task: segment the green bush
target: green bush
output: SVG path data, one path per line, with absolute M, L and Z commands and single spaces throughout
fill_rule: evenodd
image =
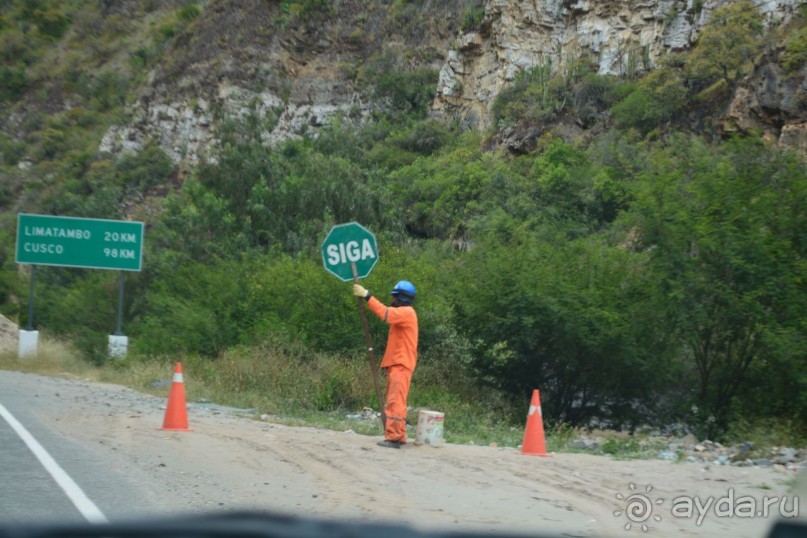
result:
M 387 15 L 385 21 L 385 29 L 393 29 L 397 32 L 408 36 L 412 36 L 423 29 L 426 23 L 420 3 L 416 1 L 404 0 L 394 0 L 387 11 Z
M 387 143 L 416 154 L 425 155 L 430 155 L 445 146 L 449 141 L 451 134 L 448 128 L 444 125 L 433 120 L 423 120 L 406 127 L 404 130 L 393 134 L 387 139 Z
M 389 99 L 394 110 L 399 111 L 417 118 L 425 117 L 436 90 L 438 71 L 431 68 L 422 68 L 412 71 L 392 71 L 379 75 L 375 85 L 375 96 L 382 99 Z
M 183 352 L 215 357 L 229 347 L 238 343 L 239 323 L 243 321 L 246 291 L 240 284 L 241 270 L 236 263 L 225 263 L 214 265 L 204 265 L 189 261 L 179 264 L 177 258 L 151 259 L 146 277 L 150 283 L 132 331 L 138 337 L 133 348 L 138 353 L 155 354 Z
M 681 389 L 698 409 L 692 419 L 710 439 L 722 434 L 737 415 L 739 403 L 760 398 L 770 416 L 780 416 L 781 411 L 804 417 L 801 399 L 779 397 L 801 393 L 805 372 L 798 356 L 804 355 L 804 339 L 799 335 L 804 326 L 803 272 L 804 246 L 800 233 L 807 225 L 804 214 L 796 208 L 807 204 L 807 184 L 803 162 L 794 155 L 780 152 L 754 139 L 735 139 L 715 147 L 695 138 L 676 136 L 654 150 L 638 181 L 637 198 L 625 216 L 627 225 L 638 231 L 637 248 L 649 254 L 648 263 L 660 288 L 662 312 L 667 321 L 662 323 L 675 337 L 669 349 L 686 368 Z M 776 391 L 766 384 L 778 378 Z M 694 394 L 687 387 L 699 387 Z
M 360 72 L 359 79 L 363 85 L 372 87 L 374 95 L 377 99 L 388 102 L 393 120 L 398 123 L 405 122 L 411 119 L 420 119 L 425 118 L 429 111 L 428 107 L 434 97 L 439 74 L 437 70 L 430 68 L 411 68 L 403 58 L 399 51 L 389 48 L 371 57 Z
M 159 146 L 153 143 L 148 145 L 139 152 L 124 154 L 115 166 L 119 178 L 117 182 L 130 194 L 136 193 L 141 194 L 157 186 L 163 186 L 170 183 L 170 179 L 176 168 L 173 162 Z
M 462 24 L 461 29 L 464 31 L 468 31 L 476 28 L 480 25 L 484 18 L 485 12 L 485 8 L 484 3 L 476 1 L 466 6 L 462 16 Z
M 16 140 L 0 133 L 0 154 L 3 163 L 10 166 L 14 166 L 18 164 L 21 159 L 25 156 L 27 150 L 27 146 L 24 142 Z M 0 207 L 4 204 L 0 203 Z
M 61 37 L 70 25 L 70 19 L 60 8 L 59 2 L 52 2 L 42 9 L 35 9 L 31 21 L 36 25 L 39 32 L 49 39 L 55 40 Z
M 440 156 L 433 160 L 416 160 L 412 165 L 400 169 L 389 175 L 394 198 L 402 204 L 407 225 L 412 233 L 425 237 L 438 237 L 444 239 L 460 237 L 467 221 L 481 211 L 480 201 L 483 197 L 489 177 L 491 157 L 474 148 L 461 147 Z
M 586 73 L 573 88 L 572 110 L 579 124 L 585 128 L 591 127 L 609 108 L 612 103 L 609 97 L 613 83 L 611 79 L 594 73 Z
M 198 17 L 202 13 L 199 7 L 193 4 L 182 7 L 178 13 L 178 18 L 183 21 L 187 22 L 192 20 Z
M 0 65 L 0 103 L 8 101 L 18 101 L 24 94 L 28 85 L 25 66 L 21 64 L 11 66 L 5 65 Z
M 25 65 L 31 62 L 34 54 L 31 48 L 33 44 L 26 34 L 16 29 L 9 28 L 0 30 L 0 60 L 2 60 L 4 66 L 17 65 Z
M 67 140 L 67 134 L 62 128 L 56 127 L 48 127 L 33 134 L 39 141 L 36 155 L 37 159 L 48 160 L 54 159 L 68 149 Z
M 675 117 L 687 102 L 687 93 L 680 75 L 677 71 L 666 68 L 660 68 L 653 71 L 640 80 L 625 98 L 612 107 L 612 115 L 617 126 L 623 129 L 634 128 L 645 134 L 671 120 Z M 623 89 L 629 91 L 627 87 Z
M 807 62 L 807 25 L 792 31 L 785 43 L 785 48 L 781 56 L 782 65 L 787 71 L 794 72 Z
M 522 236 L 507 244 L 488 242 L 467 254 L 455 282 L 462 285 L 457 291 L 473 299 L 456 304 L 464 333 L 474 337 L 474 362 L 481 380 L 498 388 L 513 400 L 525 397 L 536 387 L 547 395 L 542 401 L 548 415 L 570 424 L 584 424 L 594 416 L 617 425 L 643 419 L 640 409 L 631 403 L 651 389 L 664 386 L 668 368 L 664 357 L 659 356 L 654 341 L 659 335 L 650 329 L 658 318 L 652 310 L 653 283 L 642 269 L 643 260 L 617 248 L 607 248 L 594 238 L 552 245 L 531 236 Z
M 305 21 L 314 16 L 329 13 L 332 8 L 331 3 L 327 0 L 282 0 L 280 4 L 281 15 L 280 20 L 281 25 L 285 25 L 296 19 Z
M 547 122 L 553 119 L 563 110 L 567 97 L 568 88 L 565 81 L 552 73 L 552 66 L 549 62 L 541 66 L 536 66 L 528 70 L 520 72 L 512 84 L 501 91 L 494 100 L 491 110 L 498 125 L 502 126 L 515 124 L 524 120 L 535 123 Z
M 203 264 L 174 257 L 152 260 L 146 276 L 151 282 L 136 327 L 142 343 L 136 348 L 140 353 L 155 354 L 179 351 L 214 357 L 235 345 L 246 344 L 254 345 L 275 338 L 303 341 L 319 350 L 328 351 L 360 348 L 361 334 L 349 288 L 325 272 L 320 264 L 275 254 L 271 257 L 261 256 L 239 262 L 229 260 Z
M 43 267 L 39 267 L 36 274 L 36 298 L 34 314 L 34 322 L 36 327 L 52 334 L 69 337 L 84 357 L 96 364 L 103 362 L 107 356 L 108 335 L 113 334 L 116 329 L 118 293 L 118 276 L 115 272 Z M 27 320 L 27 313 L 21 319 L 21 323 Z M 65 287 L 67 279 L 71 282 Z
M 106 112 L 124 104 L 126 97 L 129 84 L 129 80 L 126 75 L 116 71 L 110 70 L 106 70 L 94 77 L 86 90 L 85 98 L 92 101 L 96 106 L 99 111 Z
M 0 313 L 15 319 L 18 313 L 18 302 L 23 295 L 23 274 L 15 261 L 14 253 L 16 237 L 14 231 L 14 224 L 15 216 L 3 214 L 0 217 L 0 263 Z M 6 183 L 4 175 L 0 175 L 0 208 L 4 205 L 2 201 Z

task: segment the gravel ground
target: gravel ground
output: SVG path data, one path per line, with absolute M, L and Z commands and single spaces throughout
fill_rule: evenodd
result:
M 654 536 L 764 536 L 774 517 L 725 517 L 708 510 L 698 525 L 696 511 L 688 518 L 680 511 L 682 499 L 752 498 L 761 503 L 764 498 L 787 495 L 797 473 L 786 468 L 719 465 L 658 460 L 618 460 L 591 454 L 556 454 L 551 457 L 528 456 L 511 447 L 488 447 L 445 444 L 441 447 L 409 445 L 399 450 L 377 447 L 378 438 L 352 433 L 271 424 L 238 410 L 207 404 L 188 404 L 190 431 L 160 431 L 167 401 L 118 386 L 73 379 L 0 371 L 0 375 L 17 385 L 35 385 L 37 401 L 42 405 L 41 419 L 59 433 L 119 459 L 121 469 L 140 479 L 166 515 L 176 515 L 238 510 L 260 510 L 289 515 L 355 521 L 404 523 L 418 529 L 510 533 L 543 533 L 579 536 L 621 536 L 629 523 L 636 531 L 646 524 Z M 652 517 L 640 521 L 632 504 L 640 495 L 651 502 Z M 671 512 L 676 498 L 680 512 Z

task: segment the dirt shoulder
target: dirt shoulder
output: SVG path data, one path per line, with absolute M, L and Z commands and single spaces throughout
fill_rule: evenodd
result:
M 654 536 L 764 536 L 778 511 L 779 504 L 771 505 L 768 517 L 717 516 L 715 503 L 721 499 L 723 509 L 737 510 L 738 499 L 753 500 L 759 512 L 765 499 L 785 497 L 794 482 L 795 473 L 773 468 L 719 466 L 658 460 L 621 461 L 588 454 L 556 454 L 551 457 L 522 456 L 515 448 L 456 445 L 448 443 L 439 448 L 413 445 L 397 450 L 376 447 L 377 438 L 357 434 L 274 424 L 243 416 L 236 410 L 189 404 L 190 431 L 160 431 L 167 401 L 122 387 L 60 378 L 34 376 L 41 396 L 57 395 L 52 406 L 41 418 L 60 433 L 100 450 L 112 453 L 145 480 L 167 515 L 247 509 L 326 519 L 401 523 L 423 530 L 435 530 L 587 536 L 621 536 L 646 524 Z M 693 503 L 692 518 L 685 517 L 683 499 L 696 499 L 703 505 L 713 499 L 709 510 L 699 511 Z M 0 372 L 4 376 L 31 379 L 32 374 Z M 646 518 L 636 511 L 644 501 Z

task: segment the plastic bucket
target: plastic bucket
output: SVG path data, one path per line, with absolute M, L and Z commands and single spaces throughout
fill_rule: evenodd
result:
M 415 445 L 429 444 L 434 447 L 440 447 L 443 443 L 444 414 L 440 412 L 425 410 L 420 410 L 418 416 L 418 421 L 416 431 Z

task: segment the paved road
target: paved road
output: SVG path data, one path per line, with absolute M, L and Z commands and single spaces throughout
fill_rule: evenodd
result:
M 24 378 L 0 371 L 0 523 L 58 522 L 65 523 L 101 522 L 152 511 L 153 503 L 148 492 L 139 491 L 142 487 L 122 472 L 120 463 L 103 452 L 65 437 L 49 428 L 43 418 L 49 414 L 58 416 L 60 394 L 44 391 Z

